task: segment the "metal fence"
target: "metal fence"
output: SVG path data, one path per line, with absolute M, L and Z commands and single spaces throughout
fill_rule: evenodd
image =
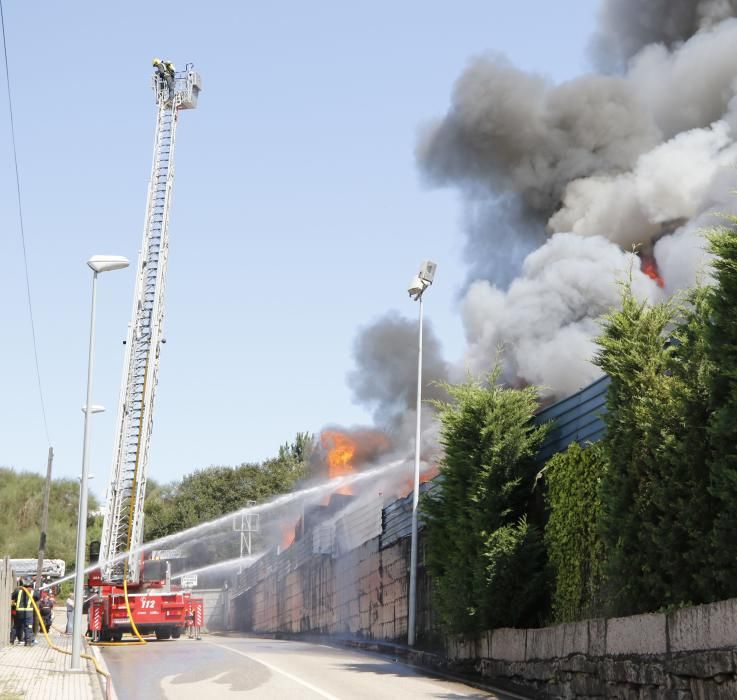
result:
M 5 557 L 0 563 L 0 630 L 5 630 L 5 632 L 0 632 L 0 647 L 4 646 L 9 644 L 11 619 L 10 610 L 10 603 L 12 594 L 14 587 L 14 577 L 9 558 Z

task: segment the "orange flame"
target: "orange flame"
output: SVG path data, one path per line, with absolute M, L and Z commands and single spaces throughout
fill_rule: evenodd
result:
M 326 458 L 328 469 L 328 477 L 331 479 L 355 472 L 352 462 L 357 448 L 356 442 L 344 433 L 332 430 L 326 430 L 321 433 L 321 446 L 328 451 Z M 353 491 L 348 484 L 339 488 L 335 493 L 347 495 L 352 495 Z
M 439 474 L 439 467 L 435 464 L 433 464 L 424 471 L 420 473 L 419 477 L 420 484 L 424 483 L 433 479 Z M 401 498 L 402 498 L 413 492 L 414 488 L 414 478 L 410 477 L 407 481 L 403 483 L 396 495 Z
M 641 259 L 641 269 L 647 276 L 656 281 L 658 287 L 663 288 L 664 286 L 664 281 L 660 275 L 655 258 L 649 255 L 643 255 Z
M 285 550 L 291 546 L 295 540 L 296 532 L 294 525 L 282 525 L 282 533 L 280 545 L 281 551 Z

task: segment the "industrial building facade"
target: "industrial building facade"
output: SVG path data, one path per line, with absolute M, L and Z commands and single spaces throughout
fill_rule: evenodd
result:
M 230 627 L 260 633 L 307 633 L 354 636 L 379 640 L 402 640 L 407 635 L 407 608 L 412 494 L 387 504 L 378 496 L 356 498 L 336 512 L 324 507 L 323 517 L 305 521 L 299 538 L 284 551 L 271 551 L 239 575 L 230 594 Z M 536 423 L 553 423 L 537 458 L 541 465 L 552 455 L 563 450 L 573 441 L 583 444 L 597 441 L 603 436 L 605 428 L 602 418 L 609 379 L 603 377 L 575 394 L 541 411 L 536 417 Z M 427 641 L 437 627 L 432 614 L 430 581 L 425 572 L 421 531 L 418 573 L 417 630 L 419 642 Z M 423 491 L 435 487 L 431 482 L 422 485 Z

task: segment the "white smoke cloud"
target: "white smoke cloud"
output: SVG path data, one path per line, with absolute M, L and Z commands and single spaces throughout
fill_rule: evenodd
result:
M 595 349 L 592 339 L 600 330 L 598 318 L 619 303 L 619 282 L 631 275 L 633 291 L 638 298 L 654 301 L 660 297 L 660 291 L 655 282 L 639 270 L 639 258 L 601 237 L 581 238 L 568 232 L 555 235 L 544 245 L 525 259 L 522 272 L 505 293 L 484 280 L 472 285 L 464 300 L 462 310 L 468 345 L 465 361 L 467 369 L 476 374 L 488 373 L 495 363 L 498 349 L 502 349 L 503 379 L 511 384 L 532 383 L 546 387 L 549 393 L 559 396 L 567 395 L 593 381 L 601 373 L 590 361 Z
M 710 257 L 705 248 L 706 242 L 698 227 L 692 225 L 688 225 L 661 239 L 655 245 L 654 252 L 658 263 L 660 272 L 665 282 L 664 292 L 670 296 L 681 290 L 688 289 L 698 282 L 705 283 L 709 282 L 710 270 L 708 263 Z
M 548 221 L 551 231 L 570 231 L 582 235 L 603 235 L 625 248 L 650 243 L 662 230 L 661 224 L 682 219 L 691 219 L 713 204 L 711 196 L 714 182 L 733 170 L 737 161 L 737 150 L 730 127 L 722 120 L 704 129 L 694 129 L 679 134 L 640 157 L 631 172 L 614 176 L 596 176 L 575 180 L 566 186 L 562 208 Z M 721 196 L 725 198 L 730 194 L 726 189 Z

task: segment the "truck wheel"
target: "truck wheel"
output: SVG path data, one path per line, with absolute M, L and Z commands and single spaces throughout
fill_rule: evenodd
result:
M 157 640 L 168 640 L 171 636 L 171 631 L 167 629 L 157 628 L 155 632 Z
M 122 640 L 123 635 L 122 631 L 119 631 L 112 633 L 112 641 L 117 642 L 121 642 Z
M 171 633 L 171 638 L 176 639 L 180 638 L 181 634 L 181 629 L 179 628 L 174 628 Z

